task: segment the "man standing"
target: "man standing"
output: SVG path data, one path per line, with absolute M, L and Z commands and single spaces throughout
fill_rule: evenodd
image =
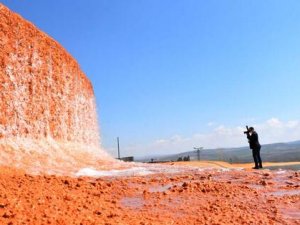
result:
M 255 169 L 263 168 L 262 163 L 261 157 L 260 156 L 260 152 L 261 146 L 259 142 L 258 134 L 257 133 L 252 126 L 248 129 L 247 136 L 250 147 L 250 149 L 252 149 L 253 158 L 255 163 L 255 167 L 252 168 Z

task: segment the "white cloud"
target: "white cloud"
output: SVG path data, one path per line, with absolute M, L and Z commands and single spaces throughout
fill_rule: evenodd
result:
M 214 122 L 208 122 L 207 125 L 209 127 L 215 126 L 217 124 Z
M 247 146 L 247 140 L 243 132 L 245 128 L 240 126 L 234 127 L 227 127 L 223 125 L 219 125 L 207 133 L 202 132 L 196 133 L 188 137 L 176 134 L 168 138 L 158 139 L 147 145 L 130 147 L 124 149 L 130 155 L 138 155 L 161 154 L 166 154 L 187 151 L 191 150 L 195 147 L 214 148 L 221 148 L 232 147 Z M 265 144 L 279 142 L 286 142 L 296 140 L 300 140 L 300 121 L 298 120 L 283 121 L 277 118 L 272 118 L 262 123 L 252 125 L 258 133 L 260 138 L 260 143 Z
M 278 119 L 276 118 L 272 118 L 268 120 L 266 121 L 268 122 L 266 122 L 269 127 L 278 128 L 282 127 L 283 126 L 285 125 Z
M 261 141 L 264 143 L 285 142 L 296 140 L 300 140 L 300 121 L 296 120 L 286 121 L 282 121 L 276 118 L 272 118 L 269 120 L 265 122 L 267 123 L 259 124 L 257 125 L 257 129 L 260 133 Z
M 296 128 L 300 126 L 300 125 L 299 121 L 288 121 L 287 126 L 287 127 L 292 128 Z

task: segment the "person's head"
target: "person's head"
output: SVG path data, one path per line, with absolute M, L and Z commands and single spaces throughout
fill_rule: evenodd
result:
M 254 130 L 254 128 L 252 127 L 251 128 L 250 126 L 249 131 L 251 134 Z

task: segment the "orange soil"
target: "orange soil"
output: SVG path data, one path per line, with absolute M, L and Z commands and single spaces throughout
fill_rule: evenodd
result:
M 94 179 L 86 177 L 80 178 L 75 178 L 63 176 L 43 175 L 31 176 L 19 170 L 7 168 L 0 169 L 0 224 L 107 224 L 224 224 L 300 224 L 300 173 L 291 171 L 285 172 L 273 172 L 266 170 L 238 170 L 222 171 L 214 169 L 198 170 L 200 169 L 185 168 L 182 172 L 174 174 L 158 174 L 139 177 L 127 177 L 115 178 L 111 177 Z

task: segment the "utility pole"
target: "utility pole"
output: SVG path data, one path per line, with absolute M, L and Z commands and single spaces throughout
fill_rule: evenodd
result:
M 118 159 L 120 159 L 120 148 L 119 141 L 119 137 L 117 137 L 117 141 L 118 153 Z
M 198 161 L 200 161 L 200 150 L 204 149 L 202 148 L 204 147 L 194 147 L 195 151 L 196 150 L 198 158 Z

